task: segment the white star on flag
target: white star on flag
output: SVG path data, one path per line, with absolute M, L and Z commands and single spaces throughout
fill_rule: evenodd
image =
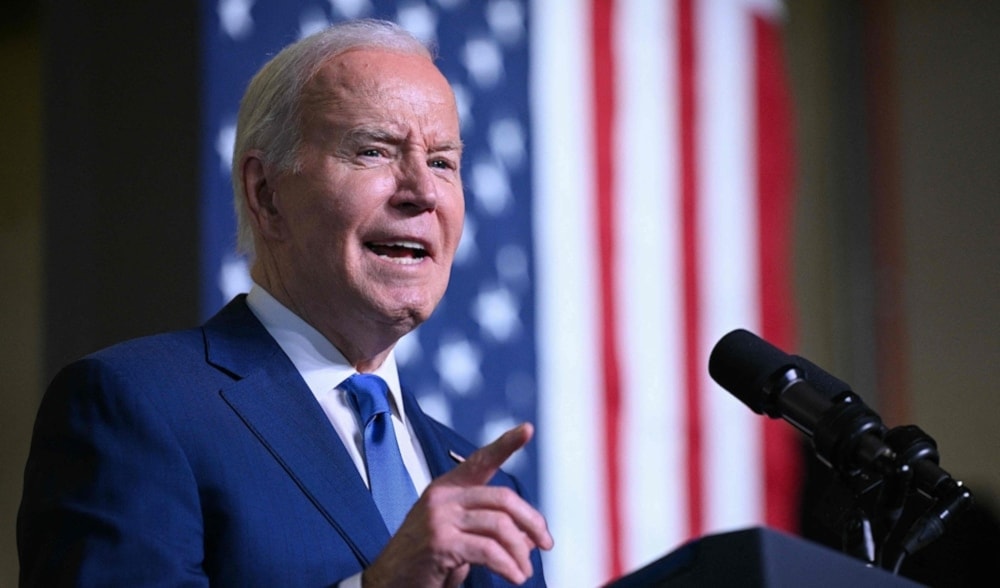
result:
M 474 302 L 472 313 L 478 323 L 494 340 L 505 341 L 511 338 L 520 328 L 519 311 L 516 299 L 509 290 L 502 287 L 481 292 Z
M 482 354 L 464 337 L 440 344 L 435 362 L 436 369 L 442 379 L 453 391 L 462 396 L 470 394 L 474 388 L 480 384 L 482 379 L 479 369 Z
M 237 40 L 245 38 L 253 33 L 254 22 L 251 15 L 251 10 L 254 4 L 254 0 L 219 0 L 217 10 L 222 30 L 232 39 Z

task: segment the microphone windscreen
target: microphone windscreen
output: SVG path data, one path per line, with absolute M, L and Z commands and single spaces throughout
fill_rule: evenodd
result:
M 736 329 L 721 338 L 712 350 L 709 360 L 709 375 L 720 385 L 758 414 L 768 414 L 767 410 L 769 381 L 776 376 L 784 374 L 787 369 L 798 366 L 792 357 L 751 332 L 743 329 Z

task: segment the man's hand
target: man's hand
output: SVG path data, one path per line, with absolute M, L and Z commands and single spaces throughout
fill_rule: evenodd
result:
M 450 587 L 459 585 L 466 577 L 472 564 L 483 565 L 514 584 L 521 584 L 533 575 L 530 553 L 534 548 L 551 549 L 553 544 L 544 517 L 510 488 L 485 486 L 507 459 L 533 437 L 533 425 L 524 423 L 506 432 L 493 442 L 477 451 L 455 469 L 433 481 L 426 489 L 382 553 L 364 573 L 362 581 L 365 588 L 389 586 Z

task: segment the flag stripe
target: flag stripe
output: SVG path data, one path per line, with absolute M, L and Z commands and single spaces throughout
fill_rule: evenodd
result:
M 595 163 L 594 168 L 597 244 L 599 305 L 603 401 L 604 427 L 604 460 L 605 468 L 607 532 L 612 575 L 619 575 L 624 571 L 621 539 L 622 525 L 620 476 L 617 468 L 620 451 L 620 393 L 619 346 L 617 338 L 616 254 L 617 246 L 615 230 L 616 206 L 614 188 L 614 125 L 616 114 L 615 84 L 607 81 L 615 79 L 615 55 L 611 35 L 614 24 L 614 2 L 610 0 L 594 0 L 591 6 L 592 13 L 593 89 L 594 95 Z
M 679 0 L 676 37 L 678 42 L 679 77 L 678 82 L 679 106 L 681 228 L 683 237 L 683 300 L 684 312 L 682 318 L 684 337 L 683 356 L 686 360 L 682 382 L 685 390 L 687 448 L 686 471 L 688 506 L 687 534 L 698 535 L 703 527 L 702 496 L 703 478 L 701 452 L 701 435 L 700 392 L 697 384 L 701 370 L 698 359 L 699 292 L 697 274 L 699 255 L 696 231 L 698 214 L 697 203 L 698 190 L 696 129 L 698 112 L 696 99 L 697 71 L 694 36 L 695 27 L 692 0 Z
M 749 6 L 753 0 L 702 0 L 694 4 L 696 50 L 699 56 L 697 94 L 700 111 L 697 132 L 700 182 L 698 201 L 704 213 L 696 220 L 701 255 L 698 266 L 701 289 L 700 337 L 691 353 L 697 357 L 697 387 L 702 406 L 704 493 L 704 525 L 696 534 L 728 530 L 761 521 L 761 420 L 710 380 L 706 369 L 709 352 L 716 341 L 731 329 L 741 326 L 755 331 L 759 325 L 756 262 L 758 210 L 753 177 L 752 110 L 752 50 L 750 42 Z
M 685 539 L 686 489 L 683 476 L 677 475 L 677 465 L 685 462 L 684 415 L 675 408 L 683 403 L 676 382 L 682 371 L 679 329 L 671 327 L 679 313 L 680 297 L 678 290 L 680 235 L 677 219 L 677 183 L 676 100 L 676 47 L 664 32 L 670 30 L 675 17 L 672 3 L 659 0 L 617 2 L 614 35 L 619 64 L 616 86 L 620 88 L 616 133 L 616 195 L 618 203 L 618 271 L 620 310 L 619 323 L 622 351 L 622 448 L 618 469 L 623 478 L 623 555 L 627 569 L 633 569 L 662 556 L 663 545 L 675 545 Z

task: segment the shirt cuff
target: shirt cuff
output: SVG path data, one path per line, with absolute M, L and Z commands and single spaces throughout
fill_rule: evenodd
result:
M 342 581 L 337 584 L 338 588 L 361 588 L 362 584 L 362 576 L 363 572 L 360 572 L 355 575 L 348 578 Z

